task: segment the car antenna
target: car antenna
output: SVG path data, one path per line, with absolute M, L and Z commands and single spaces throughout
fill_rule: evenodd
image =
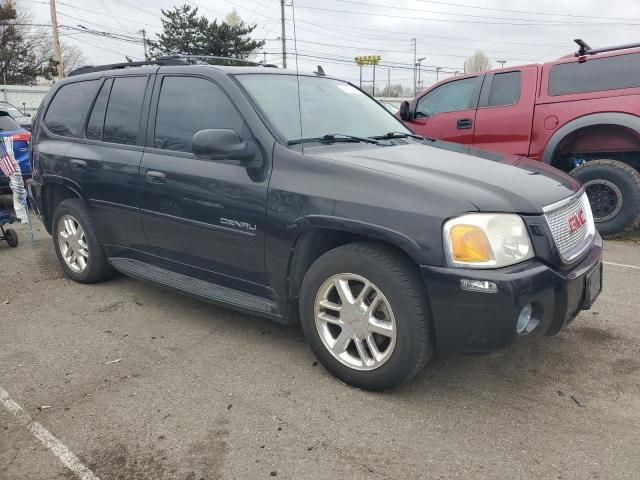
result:
M 298 97 L 299 117 L 300 135 L 300 139 L 304 138 L 303 137 L 303 128 L 302 121 L 301 102 L 299 70 L 298 61 L 297 38 L 296 32 L 295 9 L 294 0 L 291 0 L 292 14 L 293 32 L 295 59 L 296 70 L 297 92 Z M 304 145 L 301 144 L 302 153 L 304 151 Z
M 326 74 L 324 70 L 321 65 L 318 65 L 317 68 L 317 70 L 312 73 L 316 74 L 318 76 L 326 76 Z

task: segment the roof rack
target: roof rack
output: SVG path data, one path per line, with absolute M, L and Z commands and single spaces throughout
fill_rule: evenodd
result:
M 277 65 L 253 62 L 248 60 L 231 57 L 212 56 L 202 55 L 173 55 L 160 57 L 151 60 L 110 64 L 95 66 L 89 66 L 79 67 L 71 72 L 66 76 L 72 76 L 89 73 L 111 70 L 124 69 L 128 68 L 154 65 L 158 66 L 179 65 L 188 65 L 192 63 L 188 60 L 212 60 L 216 61 L 218 65 L 233 64 L 239 64 L 247 66 L 260 66 L 264 67 L 277 68 Z
M 158 60 L 163 61 L 181 60 L 185 61 L 192 60 L 212 60 L 218 62 L 223 65 L 231 63 L 234 64 L 238 64 L 246 66 L 255 66 L 277 68 L 277 66 L 273 64 L 260 63 L 234 57 L 213 56 L 207 55 L 187 55 L 177 54 L 174 55 L 158 57 Z
M 154 65 L 160 66 L 169 65 L 185 65 L 187 62 L 176 59 L 162 58 L 151 60 L 134 62 L 130 62 L 92 66 L 88 66 L 80 67 L 70 72 L 67 76 L 72 76 L 89 73 L 111 70 L 124 69 L 132 67 L 136 67 Z
M 636 48 L 640 47 L 640 43 L 628 44 L 621 45 L 596 49 L 591 48 L 586 42 L 581 39 L 575 39 L 574 42 L 580 47 L 578 51 L 575 55 L 576 56 L 592 55 L 600 53 Z

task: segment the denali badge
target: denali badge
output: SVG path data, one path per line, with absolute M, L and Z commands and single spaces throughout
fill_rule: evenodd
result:
M 224 225 L 229 227 L 238 228 L 249 231 L 256 231 L 256 225 L 231 219 L 224 218 L 220 218 L 220 223 Z
M 570 233 L 572 234 L 579 230 L 586 222 L 586 217 L 582 208 L 580 211 L 568 218 L 568 224 Z

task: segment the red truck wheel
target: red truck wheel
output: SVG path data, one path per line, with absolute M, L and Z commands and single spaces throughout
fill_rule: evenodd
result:
M 605 159 L 588 161 L 571 171 L 571 175 L 582 183 L 589 199 L 598 231 L 605 237 L 611 238 L 622 235 L 632 229 L 640 217 L 640 173 L 629 165 L 621 161 Z

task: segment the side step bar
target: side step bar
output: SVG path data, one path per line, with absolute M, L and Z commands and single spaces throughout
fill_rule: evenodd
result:
M 127 258 L 115 257 L 109 259 L 112 266 L 123 274 L 142 280 L 146 282 L 200 299 L 205 301 L 228 306 L 251 313 L 276 319 L 282 319 L 276 303 L 254 295 L 242 292 L 226 287 L 178 273 L 140 261 Z

